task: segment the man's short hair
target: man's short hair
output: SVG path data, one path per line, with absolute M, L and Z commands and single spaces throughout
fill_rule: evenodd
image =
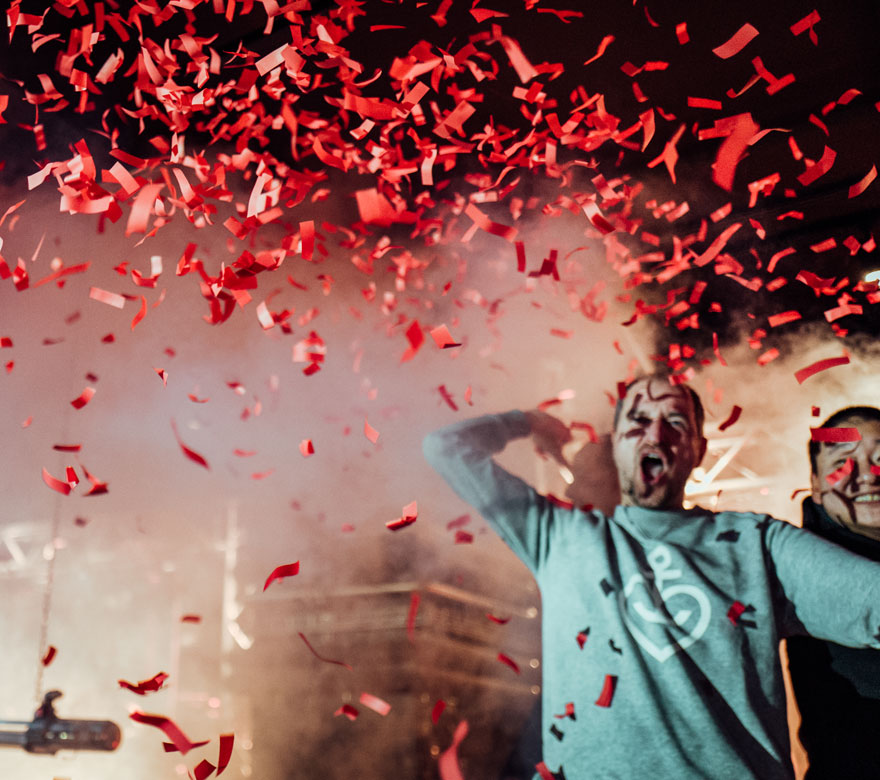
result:
M 864 419 L 869 421 L 880 422 L 880 409 L 867 406 L 852 406 L 837 411 L 827 418 L 820 428 L 829 428 L 842 427 L 841 423 L 851 422 L 857 418 Z M 811 466 L 811 473 L 815 475 L 817 467 L 817 458 L 822 446 L 822 442 L 811 439 L 808 443 L 808 449 Z
M 696 391 L 686 383 L 680 383 L 676 384 L 670 383 L 671 385 L 685 389 L 691 398 L 698 435 L 702 437 L 705 415 L 704 408 L 700 398 Z M 613 420 L 613 430 L 616 430 L 619 419 L 622 409 L 624 399 L 628 394 L 633 385 L 646 379 L 652 379 L 669 380 L 668 375 L 657 373 L 659 374 L 648 374 L 637 377 L 625 385 L 623 394 L 618 397 L 615 406 Z

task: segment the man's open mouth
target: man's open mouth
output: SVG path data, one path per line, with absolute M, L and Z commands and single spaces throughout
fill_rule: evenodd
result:
M 666 465 L 664 459 L 658 454 L 652 453 L 648 453 L 641 456 L 640 465 L 643 479 L 646 484 L 655 484 L 661 477 L 665 471 Z

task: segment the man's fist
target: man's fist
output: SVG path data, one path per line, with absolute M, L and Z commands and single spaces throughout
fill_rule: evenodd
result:
M 531 428 L 531 434 L 537 450 L 542 455 L 548 455 L 561 464 L 569 466 L 562 451 L 563 446 L 572 440 L 572 435 L 568 426 L 559 419 L 540 410 L 536 409 L 524 412 Z

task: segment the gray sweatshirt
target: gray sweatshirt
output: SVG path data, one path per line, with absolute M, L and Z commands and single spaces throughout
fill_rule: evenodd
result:
M 553 773 L 563 769 L 566 780 L 609 778 L 653 780 L 703 778 L 726 780 L 793 778 L 779 650 L 780 638 L 805 633 L 853 647 L 880 647 L 880 564 L 862 559 L 796 527 L 764 515 L 694 510 L 664 511 L 618 506 L 612 516 L 558 505 L 491 460 L 509 441 L 530 434 L 525 414 L 515 411 L 456 423 L 425 437 L 424 455 L 462 499 L 477 509 L 535 575 L 543 598 L 543 760 Z

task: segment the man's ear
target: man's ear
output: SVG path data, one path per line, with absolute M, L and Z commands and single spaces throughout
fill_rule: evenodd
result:
M 700 465 L 705 455 L 707 447 L 707 439 L 702 435 L 698 443 L 697 458 L 695 465 L 695 467 Z
M 821 506 L 822 504 L 822 486 L 820 477 L 813 471 L 810 478 L 811 490 L 811 497 L 814 503 Z

